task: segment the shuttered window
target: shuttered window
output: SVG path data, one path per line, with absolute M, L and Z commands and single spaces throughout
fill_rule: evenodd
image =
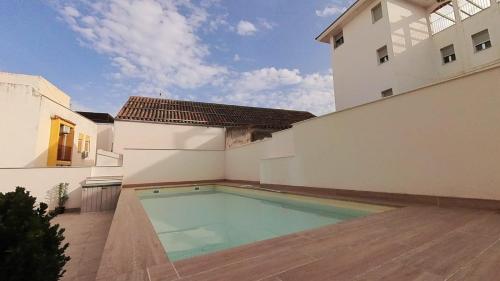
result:
M 342 45 L 344 42 L 343 32 L 340 32 L 340 33 L 334 36 L 334 48 L 336 48 Z
M 388 53 L 387 48 L 387 46 L 383 46 L 383 47 L 377 50 L 378 63 L 381 64 L 385 63 L 385 62 L 389 61 Z
M 487 29 L 472 35 L 472 39 L 475 51 L 477 52 L 482 51 L 491 47 L 491 43 L 489 33 Z
M 375 6 L 375 7 L 371 9 L 372 18 L 372 22 L 374 23 L 381 19 L 383 16 L 382 7 L 381 3 L 380 3 Z
M 456 60 L 456 57 L 453 44 L 440 49 L 443 62 L 445 64 L 452 62 Z

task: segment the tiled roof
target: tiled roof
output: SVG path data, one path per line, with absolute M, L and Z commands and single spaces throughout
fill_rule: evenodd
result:
M 96 123 L 114 123 L 114 118 L 110 115 L 108 113 L 90 112 L 77 111 L 77 113 L 91 120 Z
M 193 125 L 219 127 L 252 126 L 264 128 L 283 129 L 291 127 L 291 124 L 297 122 L 314 117 L 310 112 L 251 107 L 231 105 L 197 102 L 173 100 L 167 99 L 131 96 L 121 109 L 115 119 L 122 120 L 138 121 L 160 123 L 186 124 Z

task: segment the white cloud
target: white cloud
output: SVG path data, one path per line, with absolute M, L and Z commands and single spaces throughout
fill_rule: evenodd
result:
M 240 20 L 236 28 L 236 30 L 239 35 L 246 36 L 254 35 L 257 31 L 257 29 L 254 24 L 248 21 L 242 20 Z
M 214 64 L 208 63 L 206 59 L 209 54 L 209 46 L 203 43 L 196 33 L 199 27 L 208 20 L 209 16 L 205 8 L 195 5 L 188 1 L 164 0 L 131 0 L 127 1 L 115 0 L 107 0 L 98 2 L 81 1 L 79 6 L 71 6 L 67 5 L 59 8 L 60 13 L 72 30 L 78 33 L 87 45 L 98 52 L 109 56 L 113 64 L 118 70 L 116 77 L 133 78 L 152 85 L 157 88 L 166 88 L 172 86 L 183 88 L 193 88 L 212 83 L 217 80 L 227 72 L 225 67 Z
M 276 24 L 267 20 L 263 18 L 259 18 L 258 21 L 259 26 L 260 26 L 265 29 L 271 30 L 272 29 L 276 26 Z
M 310 111 L 311 112 L 318 115 L 334 111 L 333 82 L 331 73 L 321 74 L 317 73 L 305 75 L 301 75 L 297 69 L 278 69 L 271 67 L 247 72 L 239 73 L 229 81 L 223 95 L 217 96 L 213 98 L 214 102 L 223 102 L 253 106 L 270 107 Z
M 317 16 L 324 17 L 334 16 L 338 15 L 342 13 L 348 8 L 349 4 L 351 1 L 346 2 L 348 3 L 336 4 L 338 3 L 333 3 L 326 6 L 322 9 L 320 10 L 316 10 L 315 12 Z
M 322 74 L 316 73 L 304 75 L 297 69 L 278 68 L 270 67 L 244 72 L 229 71 L 228 67 L 209 62 L 210 46 L 198 36 L 199 32 L 214 30 L 221 26 L 228 25 L 224 16 L 209 14 L 206 8 L 210 5 L 218 5 L 219 0 L 207 0 L 198 6 L 187 0 L 110 0 L 90 2 L 86 0 L 74 0 L 72 5 L 55 5 L 61 16 L 71 29 L 77 33 L 86 46 L 109 58 L 116 70 L 105 75 L 113 81 L 107 95 L 132 94 L 156 96 L 161 92 L 167 97 L 181 99 L 187 98 L 199 91 L 213 90 L 218 95 L 207 98 L 217 102 L 268 107 L 274 107 L 310 111 L 318 115 L 334 110 L 332 73 Z M 257 19 L 255 24 L 248 21 L 240 21 L 235 30 L 241 35 L 251 35 L 260 30 L 270 30 L 276 25 L 263 19 Z M 234 54 L 233 61 L 244 60 L 238 54 Z M 111 97 L 115 101 L 118 96 Z M 74 105 L 81 108 L 79 104 Z
M 63 8 L 63 12 L 66 16 L 71 17 L 79 17 L 80 15 L 80 13 L 74 8 L 70 6 L 66 6 Z

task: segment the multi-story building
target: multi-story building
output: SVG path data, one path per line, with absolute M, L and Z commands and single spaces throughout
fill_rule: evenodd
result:
M 317 37 L 318 41 L 331 44 L 336 108 L 340 110 L 416 89 L 438 82 L 460 76 L 500 62 L 500 0 L 358 0 Z

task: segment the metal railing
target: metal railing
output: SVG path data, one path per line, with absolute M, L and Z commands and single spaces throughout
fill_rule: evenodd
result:
M 444 9 L 436 11 L 435 12 L 431 14 L 430 22 L 432 33 L 433 34 L 435 34 L 450 27 L 454 25 L 456 21 L 453 9 L 447 8 L 449 9 Z
M 72 157 L 72 147 L 65 146 L 63 145 L 59 145 L 57 151 L 57 160 L 60 161 L 71 161 Z
M 491 4 L 490 0 L 458 0 L 458 6 L 461 17 L 461 19 L 466 19 L 475 14 L 491 6 Z

